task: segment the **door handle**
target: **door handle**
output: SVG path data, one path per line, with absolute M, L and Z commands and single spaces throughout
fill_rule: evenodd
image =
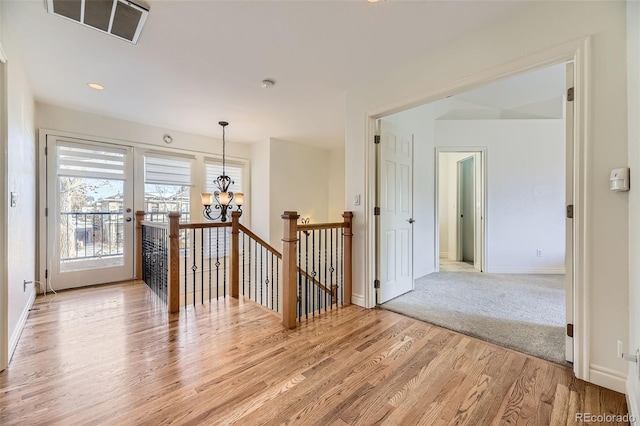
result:
M 410 218 L 406 221 L 409 222 L 411 224 L 412 224 L 416 221 L 412 218 Z
M 131 217 L 127 217 L 125 220 L 128 222 L 131 222 L 132 220 L 132 218 Z

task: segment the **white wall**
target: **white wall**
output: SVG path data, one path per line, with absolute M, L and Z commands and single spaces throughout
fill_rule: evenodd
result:
M 270 165 L 270 237 L 271 244 L 280 250 L 283 231 L 283 221 L 280 217 L 284 211 L 297 211 L 301 218 L 310 218 L 311 223 L 322 223 L 328 221 L 329 185 L 329 151 L 317 147 L 271 138 Z
M 345 194 L 344 188 L 345 175 L 344 146 L 330 150 L 328 156 L 328 222 L 337 222 L 342 220 L 342 215 L 345 210 L 345 202 L 344 204 Z
M 527 120 L 436 120 L 435 144 L 440 147 L 480 146 L 487 148 L 487 234 L 486 273 L 564 273 L 565 239 L 565 137 L 564 120 Z M 449 196 L 449 217 L 455 218 L 455 185 L 451 185 Z M 455 247 L 455 226 L 450 226 L 450 234 L 449 247 Z M 455 183 L 455 166 L 449 169 Z M 537 257 L 537 248 L 542 250 L 542 257 Z
M 251 230 L 266 241 L 270 241 L 269 235 L 270 231 L 271 206 L 270 201 L 270 178 L 271 174 L 270 165 L 270 141 L 265 141 L 251 145 L 251 156 L 252 172 L 251 177 L 252 199 L 246 202 L 251 202 L 254 207 L 251 222 Z
M 628 145 L 629 165 L 631 169 L 631 189 L 629 193 L 629 335 L 629 343 L 625 350 L 633 354 L 640 346 L 640 118 L 640 2 L 630 1 L 627 4 L 627 39 L 628 117 Z M 627 389 L 629 406 L 636 418 L 640 415 L 640 381 L 637 377 L 635 364 L 629 363 L 628 368 Z
M 369 228 L 365 226 L 365 216 L 370 215 L 368 201 L 357 207 L 350 202 L 353 194 L 366 194 L 365 178 L 369 172 L 365 144 L 369 143 L 366 117 L 400 109 L 402 105 L 413 104 L 426 100 L 426 94 L 441 93 L 442 87 L 465 86 L 464 80 L 497 67 L 587 36 L 591 37 L 590 58 L 589 134 L 587 140 L 588 161 L 585 179 L 589 220 L 586 231 L 589 261 L 586 265 L 585 287 L 588 292 L 588 362 L 585 376 L 596 383 L 618 389 L 623 388 L 628 366 L 616 357 L 616 341 L 628 339 L 628 194 L 614 194 L 608 190 L 609 169 L 627 164 L 626 39 L 625 4 L 621 2 L 542 2 L 491 27 L 460 39 L 429 54 L 420 57 L 375 80 L 362 81 L 359 87 L 348 90 L 346 110 L 346 200 L 348 208 L 354 209 L 354 301 L 370 306 L 371 298 L 365 299 L 365 285 L 369 288 L 364 264 L 369 252 L 365 244 Z
M 8 321 L 9 355 L 13 352 L 35 297 L 34 285 L 28 285 L 25 292 L 23 280 L 35 280 L 36 226 L 36 141 L 34 121 L 35 103 L 30 84 L 18 51 L 13 49 L 13 41 L 9 34 L 3 34 L 2 43 L 7 55 L 8 119 L 8 146 L 7 155 L 8 163 L 6 180 L 9 192 L 17 193 L 17 206 L 9 207 L 6 218 L 8 230 L 7 234 L 8 256 L 7 272 L 8 278 Z
M 88 136 L 94 136 L 123 141 L 129 143 L 141 143 L 153 145 L 164 148 L 171 148 L 209 153 L 222 154 L 222 140 L 205 136 L 187 133 L 106 116 L 70 109 L 38 102 L 36 109 L 36 127 L 41 128 L 75 133 Z M 247 159 L 251 157 L 251 145 L 233 142 L 232 122 L 227 129 L 227 155 Z M 169 146 L 163 140 L 163 134 L 170 134 L 174 140 Z M 219 127 L 216 123 L 211 126 Z

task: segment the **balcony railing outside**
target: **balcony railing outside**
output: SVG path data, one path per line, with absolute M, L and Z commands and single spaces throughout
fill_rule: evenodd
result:
M 122 256 L 124 252 L 124 217 L 122 212 L 60 212 L 60 234 L 61 261 L 66 261 Z

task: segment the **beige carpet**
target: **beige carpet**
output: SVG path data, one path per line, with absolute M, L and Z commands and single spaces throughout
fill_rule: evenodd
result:
M 417 279 L 415 290 L 383 304 L 383 308 L 450 329 L 557 363 L 565 364 L 564 348 L 565 344 L 565 304 L 564 275 L 494 274 L 455 272 L 439 272 Z

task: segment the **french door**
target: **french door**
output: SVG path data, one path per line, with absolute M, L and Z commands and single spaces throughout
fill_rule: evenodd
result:
M 47 239 L 46 268 L 49 282 L 55 290 L 132 279 L 134 275 L 133 151 L 131 147 L 58 136 L 47 135 L 45 152 L 47 168 L 46 193 L 47 203 Z

